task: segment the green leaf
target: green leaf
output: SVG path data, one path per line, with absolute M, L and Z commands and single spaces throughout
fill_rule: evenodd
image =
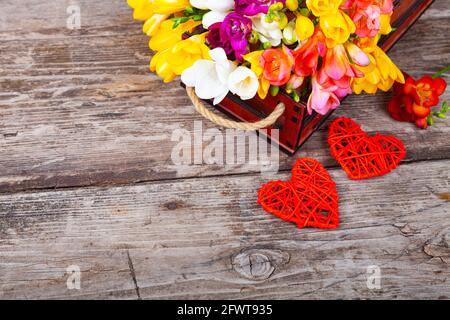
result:
M 431 77 L 434 79 L 441 77 L 444 73 L 445 73 L 449 71 L 450 71 L 450 66 L 448 66 L 438 72 Z

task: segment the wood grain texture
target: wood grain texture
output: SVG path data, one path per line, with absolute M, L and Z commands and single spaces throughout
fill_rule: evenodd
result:
M 178 83 L 166 85 L 148 71 L 149 50 L 146 45 L 147 39 L 140 32 L 140 24 L 132 21 L 130 10 L 122 0 L 104 2 L 90 1 L 79 1 L 82 15 L 82 30 L 69 31 L 65 28 L 67 16 L 66 8 L 70 1 L 45 2 L 29 0 L 19 7 L 15 1 L 2 1 L 0 27 L 0 146 L 2 153 L 0 160 L 0 192 L 67 187 L 121 184 L 176 178 L 183 178 L 257 172 L 258 168 L 247 165 L 224 169 L 217 166 L 200 166 L 185 168 L 181 171 L 174 168 L 170 155 L 175 143 L 170 140 L 174 128 L 183 128 L 194 132 L 194 120 L 201 120 Z M 449 127 L 442 123 L 427 131 L 419 131 L 411 124 L 398 123 L 390 119 L 384 109 L 390 95 L 381 93 L 375 96 L 354 96 L 347 99 L 345 105 L 334 115 L 351 117 L 358 121 L 370 132 L 390 132 L 404 140 L 408 149 L 408 161 L 450 158 L 450 144 L 441 137 L 449 135 Z M 450 45 L 447 39 L 450 29 L 447 0 L 438 0 L 390 54 L 400 67 L 416 76 L 425 73 L 433 73 L 450 62 Z M 336 164 L 328 155 L 325 128 L 316 134 L 297 155 L 315 157 L 328 166 Z M 280 169 L 288 171 L 293 159 L 283 155 Z M 214 124 L 204 121 L 205 128 L 214 128 Z
M 335 115 L 355 118 L 367 131 L 393 134 L 404 140 L 408 151 L 407 163 L 389 175 L 375 180 L 359 182 L 349 181 L 328 153 L 326 127 L 314 135 L 297 155 L 317 158 L 330 168 L 340 193 L 341 227 L 335 231 L 301 230 L 262 211 L 256 203 L 256 189 L 270 178 L 259 175 L 260 167 L 247 164 L 228 167 L 205 165 L 176 167 L 171 160 L 173 130 L 182 128 L 194 134 L 194 121 L 201 120 L 177 83 L 166 85 L 148 71 L 149 52 L 146 41 L 124 0 L 104 1 L 78 0 L 82 15 L 82 29 L 70 31 L 66 27 L 66 7 L 74 1 L 60 0 L 51 2 L 0 0 L 0 257 L 0 299 L 71 298 L 175 299 L 328 298 L 359 299 L 401 298 L 450 299 L 450 203 L 447 196 L 450 191 L 450 127 L 443 120 L 427 131 L 419 131 L 412 125 L 392 121 L 384 110 L 390 94 L 350 97 Z M 436 71 L 450 64 L 450 8 L 447 0 L 438 0 L 389 54 L 401 68 L 415 76 Z M 373 265 L 381 267 L 381 290 L 369 290 L 366 285 L 367 267 Z M 81 290 L 68 290 L 66 268 L 75 264 L 81 268 Z M 282 156 L 280 165 L 283 172 L 271 178 L 286 179 L 295 157 Z M 204 121 L 204 130 L 215 126 Z
M 0 195 L 0 298 L 139 298 L 168 298 L 206 299 L 215 298 L 233 299 L 330 298 L 358 299 L 373 298 L 450 298 L 450 220 L 450 202 L 440 199 L 438 195 L 450 189 L 450 160 L 403 164 L 396 172 L 382 178 L 359 182 L 350 181 L 340 169 L 331 170 L 331 175 L 336 180 L 341 200 L 341 227 L 332 231 L 309 229 L 299 230 L 295 225 L 283 222 L 264 212 L 256 203 L 256 190 L 264 180 L 258 175 L 203 178 L 110 188 L 94 188 Z M 67 291 L 65 269 L 70 265 L 79 265 L 82 271 L 81 290 Z M 381 268 L 381 290 L 369 290 L 366 285 L 367 267 L 375 264 Z M 288 179 L 284 173 L 276 178 Z

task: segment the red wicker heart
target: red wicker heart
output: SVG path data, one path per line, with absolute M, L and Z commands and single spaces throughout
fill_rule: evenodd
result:
M 404 159 L 406 152 L 403 142 L 392 136 L 383 136 L 379 134 L 372 137 L 368 136 L 354 120 L 346 118 L 338 118 L 330 125 L 328 142 L 331 148 L 331 153 L 336 159 L 350 178 L 354 180 L 361 180 L 381 176 L 387 174 L 397 167 L 400 162 Z
M 286 221 L 293 222 L 297 224 L 299 228 L 310 227 L 325 229 L 333 229 L 338 227 L 339 221 L 339 216 L 338 195 L 336 189 L 336 185 L 325 168 L 320 163 L 313 159 L 305 158 L 298 159 L 292 170 L 292 177 L 290 181 L 273 181 L 266 184 L 259 190 L 258 197 L 258 203 L 262 206 L 264 210 Z

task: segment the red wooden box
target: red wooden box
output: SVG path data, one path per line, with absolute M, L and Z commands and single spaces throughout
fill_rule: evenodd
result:
M 244 101 L 240 100 L 237 96 L 230 94 L 218 105 L 214 106 L 232 118 L 247 122 L 256 122 L 268 116 L 280 102 L 284 103 L 286 108 L 284 113 L 272 127 L 268 128 L 267 133 L 269 140 L 271 135 L 271 129 L 279 129 L 279 137 L 278 141 L 271 141 L 278 144 L 282 150 L 292 155 L 304 144 L 314 131 L 318 129 L 332 113 L 333 111 L 324 116 L 314 112 L 313 114 L 309 115 L 304 102 L 297 103 L 287 94 L 280 92 L 275 98 L 269 94 L 266 99 L 261 100 L 258 96 L 251 100 Z M 431 4 L 435 0 L 394 0 L 395 7 L 392 19 L 392 25 L 395 29 L 395 31 L 380 41 L 380 46 L 387 52 Z

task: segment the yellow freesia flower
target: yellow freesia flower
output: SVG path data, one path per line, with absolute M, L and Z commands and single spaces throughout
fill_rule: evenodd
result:
M 372 47 L 368 47 L 362 50 L 368 55 L 371 62 L 369 66 L 363 67 L 355 66 L 364 73 L 365 76 L 361 78 L 353 78 L 351 84 L 352 89 L 355 94 L 361 94 L 364 90 L 366 93 L 373 94 L 379 89 L 383 91 L 387 91 L 391 89 L 395 82 L 404 83 L 405 81 L 403 73 L 399 69 L 386 54 L 382 49 L 377 46 Z
M 188 0 L 151 0 L 149 1 L 153 1 L 153 5 L 154 13 L 163 14 L 169 14 L 169 15 L 174 13 L 183 11 L 188 7 L 190 6 L 190 1 Z
M 197 22 L 190 20 L 184 23 L 180 24 L 177 28 L 173 29 L 174 22 L 170 19 L 160 23 L 158 30 L 153 31 L 153 36 L 149 42 L 149 47 L 154 51 L 161 51 L 173 46 L 181 40 L 182 40 L 183 34 L 192 30 L 201 24 L 201 21 Z
M 322 16 L 320 19 L 320 27 L 324 34 L 326 38 L 326 43 L 328 48 L 332 48 L 339 44 L 343 44 L 349 39 L 350 35 L 356 31 L 356 27 L 354 23 L 350 17 L 342 11 L 338 10 L 336 14 Z
M 313 22 L 309 18 L 299 14 L 298 16 L 297 14 L 296 25 L 296 32 L 299 39 L 299 40 L 303 41 L 309 38 L 313 35 L 315 27 L 314 26 Z
M 266 98 L 270 88 L 270 82 L 266 79 L 263 76 L 264 69 L 263 68 L 260 62 L 261 58 L 262 55 L 264 51 L 262 50 L 260 51 L 255 51 L 248 54 L 244 56 L 244 59 L 250 63 L 251 65 L 251 70 L 255 73 L 258 78 L 259 82 L 258 95 L 261 99 L 265 99 Z
M 168 19 L 169 15 L 155 14 L 153 14 L 150 18 L 146 20 L 143 26 L 143 32 L 149 36 L 150 37 L 154 36 L 163 22 Z
M 290 11 L 294 11 L 295 13 L 299 7 L 299 1 L 297 0 L 286 0 L 286 6 Z
M 195 35 L 187 39 L 178 42 L 171 47 L 165 49 L 156 54 L 151 61 L 150 66 L 151 71 L 157 73 L 166 83 L 174 80 L 178 76 L 182 74 L 184 70 L 188 69 L 197 61 L 201 59 L 206 59 L 210 60 L 209 49 L 205 44 L 206 33 L 199 35 Z
M 189 0 L 128 0 L 128 5 L 134 9 L 133 15 L 134 19 L 139 20 L 146 20 L 150 18 L 154 13 L 159 14 L 168 15 L 179 12 L 184 11 L 190 4 Z
M 380 34 L 383 35 L 387 35 L 391 33 L 393 29 L 392 28 L 390 23 L 391 21 L 391 14 L 382 14 L 380 17 Z
M 128 5 L 132 8 L 134 9 L 133 16 L 134 20 L 146 20 L 152 16 L 154 12 L 153 11 L 153 1 L 151 0 L 128 0 Z
M 320 17 L 326 15 L 332 15 L 336 14 L 343 1 L 344 0 L 306 0 L 306 4 L 309 10 L 313 11 L 312 12 L 316 17 Z
M 174 72 L 169 62 L 170 62 L 170 49 L 167 49 L 160 52 L 156 53 L 152 59 L 150 64 L 150 68 L 152 72 L 156 72 L 158 76 L 160 76 L 166 84 L 167 83 L 173 81 L 177 76 Z

